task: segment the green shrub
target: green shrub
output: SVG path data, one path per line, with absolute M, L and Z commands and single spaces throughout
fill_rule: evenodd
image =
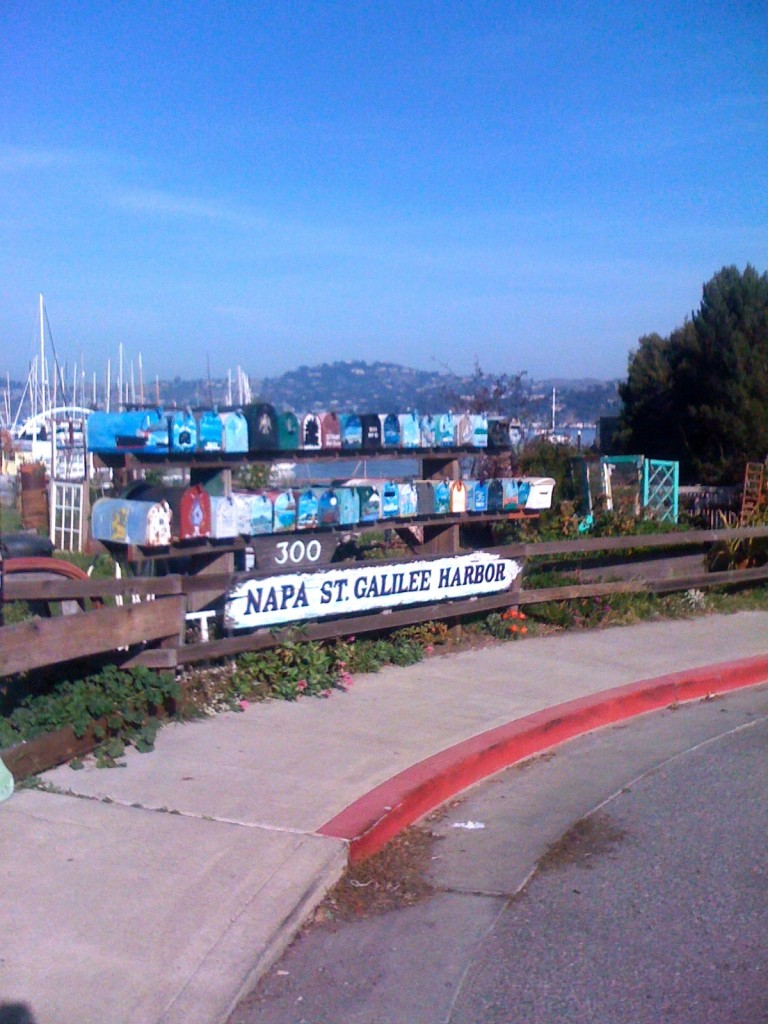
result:
M 109 761 L 120 755 L 128 742 L 143 752 L 152 749 L 159 722 L 157 716 L 160 711 L 173 711 L 181 695 L 180 688 L 172 673 L 158 673 L 143 667 L 124 670 L 109 666 L 81 680 L 62 682 L 45 693 L 23 697 L 6 717 L 0 718 L 0 747 L 10 746 L 70 725 L 79 738 L 91 727 L 100 743 L 97 754 Z

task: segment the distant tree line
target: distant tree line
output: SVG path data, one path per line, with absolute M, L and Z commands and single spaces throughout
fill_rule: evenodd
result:
M 684 482 L 733 483 L 742 480 L 746 461 L 763 461 L 768 453 L 768 276 L 748 264 L 741 273 L 736 266 L 725 267 L 704 285 L 700 307 L 666 338 L 654 333 L 640 338 L 638 346 L 630 355 L 627 380 L 618 386 L 622 407 L 617 439 L 623 451 L 679 461 Z

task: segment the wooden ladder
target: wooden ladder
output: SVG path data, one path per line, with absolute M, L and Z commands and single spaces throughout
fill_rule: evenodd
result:
M 762 503 L 764 495 L 764 463 L 748 462 L 746 465 L 740 519 L 740 526 L 746 525 Z

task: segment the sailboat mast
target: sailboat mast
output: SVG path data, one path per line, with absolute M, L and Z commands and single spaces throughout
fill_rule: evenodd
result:
M 40 334 L 39 343 L 40 347 L 39 364 L 40 411 L 44 414 L 47 410 L 46 391 L 46 373 L 45 350 L 44 313 L 44 298 L 42 292 L 39 295 L 39 330 Z
M 123 345 L 121 341 L 119 344 L 118 359 L 118 411 L 122 410 L 123 400 Z

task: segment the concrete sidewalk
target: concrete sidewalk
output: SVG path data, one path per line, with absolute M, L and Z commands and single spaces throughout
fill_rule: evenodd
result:
M 239 997 L 272 962 L 347 863 L 347 842 L 319 833 L 323 826 L 378 785 L 448 748 L 546 709 L 640 680 L 768 653 L 768 613 L 751 612 L 556 636 L 431 659 L 409 668 L 388 668 L 374 676 L 358 677 L 352 690 L 321 700 L 252 705 L 244 712 L 162 729 L 154 754 L 128 753 L 125 768 L 111 770 L 58 768 L 42 778 L 53 791 L 22 790 L 0 807 L 0 1022 L 4 1004 L 26 1003 L 37 1024 L 220 1024 Z

